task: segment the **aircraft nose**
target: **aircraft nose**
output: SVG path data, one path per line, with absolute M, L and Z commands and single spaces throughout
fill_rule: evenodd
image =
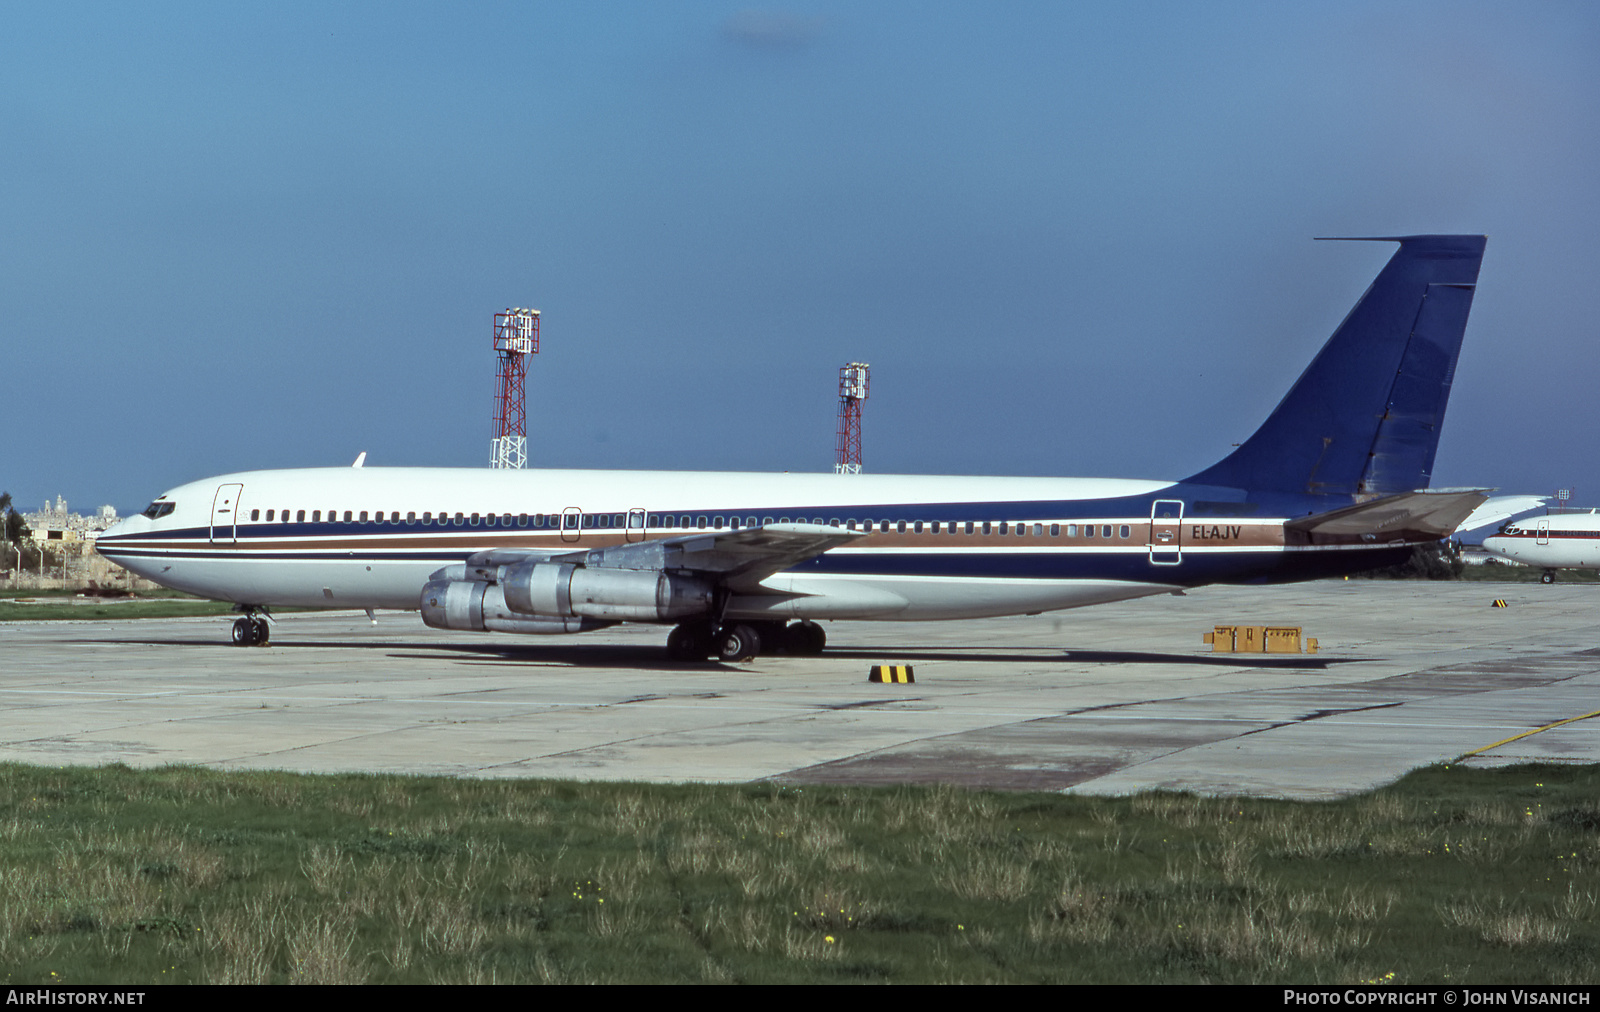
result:
M 114 543 L 121 534 L 126 532 L 127 520 L 123 519 L 98 534 L 94 541 L 94 547 L 97 552 L 102 545 Z

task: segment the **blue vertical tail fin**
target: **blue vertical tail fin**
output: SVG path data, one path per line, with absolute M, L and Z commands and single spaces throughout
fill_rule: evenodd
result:
M 1265 423 L 1229 456 L 1186 480 L 1191 483 L 1254 490 L 1322 495 L 1389 494 L 1428 487 L 1439 435 L 1487 237 L 1462 235 L 1421 235 L 1400 237 L 1364 237 L 1398 242 L 1401 246 Z

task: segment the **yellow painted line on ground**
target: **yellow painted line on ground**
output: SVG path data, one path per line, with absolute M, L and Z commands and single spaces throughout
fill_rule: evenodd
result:
M 1523 732 L 1479 749 L 1461 755 L 1457 761 L 1468 758 L 1531 735 L 1570 723 L 1600 716 L 1600 709 L 1580 716 L 1559 721 Z

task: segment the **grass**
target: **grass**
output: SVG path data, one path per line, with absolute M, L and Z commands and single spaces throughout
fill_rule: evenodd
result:
M 1596 978 L 1600 770 L 1593 767 L 1427 768 L 1375 793 L 1324 804 L 1153 793 L 1118 799 L 971 792 L 949 788 L 801 788 L 768 784 L 666 786 L 214 771 L 184 766 L 149 770 L 0 766 L 0 975 L 5 983 L 302 982 L 1315 982 L 1474 983 L 1591 981 Z
M 0 591 L 0 621 L 103 620 L 123 620 L 149 618 L 200 617 L 232 614 L 234 607 L 230 603 L 210 601 L 179 592 L 162 589 L 135 592 L 132 598 L 110 599 L 82 596 L 73 590 L 12 590 Z M 304 609 L 274 609 L 275 615 Z
M 122 603 L 107 603 L 103 600 L 90 598 L 67 598 L 57 603 L 20 604 L 13 600 L 0 599 L 0 621 L 101 620 L 116 620 L 226 615 L 232 613 L 232 604 L 198 600 L 139 600 Z

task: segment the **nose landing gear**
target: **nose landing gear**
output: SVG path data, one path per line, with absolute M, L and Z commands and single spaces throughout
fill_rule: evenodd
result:
M 268 644 L 270 636 L 270 628 L 268 619 L 264 613 L 258 615 L 256 608 L 245 608 L 246 615 L 234 621 L 231 632 L 231 641 L 236 646 L 264 646 Z

